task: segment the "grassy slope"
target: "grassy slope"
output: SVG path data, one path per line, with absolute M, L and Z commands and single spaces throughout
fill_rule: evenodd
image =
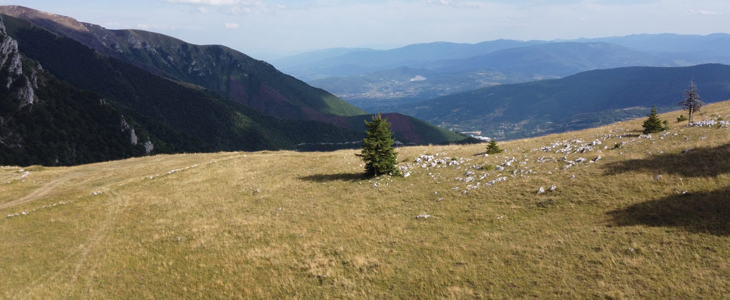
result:
M 399 148 L 399 159 L 410 162 L 423 152 L 463 158 L 462 166 L 414 170 L 409 178 L 360 179 L 361 167 L 354 150 L 325 153 L 272 152 L 165 155 L 65 168 L 0 168 L 0 182 L 12 180 L 29 170 L 29 177 L 0 185 L 0 212 L 3 216 L 26 211 L 29 215 L 0 219 L 0 275 L 0 297 L 7 298 L 390 298 L 542 298 L 565 299 L 606 298 L 716 298 L 730 293 L 730 202 L 730 129 L 688 128 L 673 122 L 680 112 L 661 115 L 672 121 L 670 134 L 662 139 L 656 133 L 651 140 L 637 138 L 642 119 L 584 131 L 499 143 L 508 152 L 487 157 L 480 155 L 485 145 Z M 586 142 L 601 138 L 604 146 L 627 142 L 621 149 L 566 155 L 568 159 L 604 157 L 596 163 L 582 163 L 561 172 L 562 162 L 536 163 L 539 156 L 559 159 L 563 154 L 531 150 L 576 137 Z M 503 172 L 469 169 L 478 175 L 488 174 L 480 188 L 463 193 L 467 185 L 453 179 L 463 176 L 469 166 L 501 164 L 510 156 L 520 161 Z M 730 115 L 730 101 L 705 107 L 703 119 Z M 534 170 L 534 174 L 510 176 L 513 166 Z M 536 189 L 556 184 L 557 191 L 538 195 Z M 509 178 L 490 187 L 483 184 L 500 176 Z M 169 170 L 198 166 L 168 175 Z M 415 219 L 420 213 L 433 215 L 427 219 Z

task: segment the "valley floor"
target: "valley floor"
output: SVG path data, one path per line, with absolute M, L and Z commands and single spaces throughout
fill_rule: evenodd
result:
M 95 298 L 100 299 L 180 298 L 310 298 L 314 299 L 369 298 L 606 299 L 709 299 L 726 297 L 730 290 L 730 127 L 687 127 L 675 121 L 680 112 L 661 115 L 673 128 L 661 134 L 641 135 L 641 119 L 584 131 L 499 143 L 506 153 L 484 156 L 485 145 L 410 147 L 398 149 L 400 165 L 409 177 L 362 178 L 362 163 L 353 151 L 318 153 L 276 152 L 163 155 L 72 167 L 0 167 L 0 275 L 0 298 L 13 299 Z M 700 119 L 713 120 L 730 116 L 730 102 L 706 106 Z

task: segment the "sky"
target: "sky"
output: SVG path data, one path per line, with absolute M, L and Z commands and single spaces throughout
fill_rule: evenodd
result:
M 730 0 L 482 0 L 298 0 L 36 0 L 23 0 L 19 2 L 0 0 L 0 5 L 19 5 L 66 16 L 112 29 L 141 29 L 169 35 L 194 44 L 222 44 L 261 59 L 269 59 L 314 50 L 339 47 L 387 49 L 418 43 L 442 41 L 462 43 L 475 43 L 497 39 L 538 40 L 589 38 L 649 33 L 707 34 L 714 33 L 728 33 L 730 29 Z

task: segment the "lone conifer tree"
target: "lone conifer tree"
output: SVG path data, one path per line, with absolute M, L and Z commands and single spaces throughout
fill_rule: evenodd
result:
M 360 154 L 355 154 L 362 158 L 365 163 L 365 169 L 367 174 L 371 176 L 376 176 L 384 174 L 397 174 L 396 164 L 397 162 L 397 154 L 392 147 L 394 141 L 392 137 L 393 133 L 389 130 L 390 124 L 387 120 L 382 118 L 382 113 L 372 117 L 372 122 L 364 122 L 367 129 L 367 137 L 363 142 L 364 146 Z
M 704 104 L 701 99 L 698 93 L 699 91 L 696 86 L 695 82 L 692 80 L 690 83 L 690 88 L 685 91 L 685 99 L 678 104 L 684 108 L 684 109 L 689 111 L 689 123 L 693 123 L 693 113 L 699 111 Z
M 667 129 L 663 124 L 662 120 L 658 117 L 657 112 L 656 106 L 653 106 L 650 114 L 648 115 L 648 119 L 644 121 L 643 126 L 644 130 L 643 131 L 644 134 L 654 133 L 663 131 Z
M 491 139 L 487 147 L 487 154 L 497 154 L 503 152 L 503 149 L 502 149 L 498 146 L 496 141 L 495 139 Z

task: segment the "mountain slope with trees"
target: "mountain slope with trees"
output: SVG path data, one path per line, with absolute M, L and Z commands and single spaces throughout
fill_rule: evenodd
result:
M 105 56 L 73 40 L 59 36 L 25 21 L 5 16 L 8 32 L 17 43 L 19 52 L 42 65 L 45 71 L 62 80 L 69 90 L 60 95 L 52 94 L 52 99 L 67 99 L 54 102 L 53 110 L 60 123 L 56 127 L 68 128 L 80 135 L 84 132 L 95 132 L 107 125 L 86 122 L 78 126 L 78 109 L 91 109 L 86 98 L 104 102 L 104 108 L 113 111 L 112 115 L 100 113 L 121 133 L 124 129 L 119 124 L 125 123 L 128 131 L 135 131 L 140 144 L 150 143 L 149 149 L 129 146 L 131 134 L 117 135 L 124 146 L 114 143 L 97 147 L 101 154 L 74 159 L 64 159 L 66 154 L 46 155 L 54 152 L 53 147 L 45 147 L 43 156 L 26 151 L 5 150 L 9 157 L 17 157 L 22 151 L 26 156 L 4 160 L 8 164 L 78 164 L 155 153 L 166 153 L 280 149 L 295 149 L 301 144 L 307 144 L 306 150 L 331 150 L 343 147 L 321 147 L 316 145 L 342 143 L 361 140 L 364 136 L 363 120 L 369 119 L 370 115 L 350 116 L 329 116 L 328 121 L 337 125 L 317 121 L 281 119 L 266 115 L 243 105 L 223 98 L 215 93 L 195 88 L 187 84 L 165 79 L 117 59 Z M 464 141 L 465 137 L 401 115 L 409 121 L 402 125 L 403 131 L 397 135 L 401 143 L 446 143 Z M 34 127 L 33 132 L 41 131 L 31 138 L 17 128 L 29 128 L 29 118 L 16 117 L 11 119 L 6 117 L 2 129 L 3 133 L 13 132 L 16 136 L 38 144 L 71 143 L 65 134 L 52 134 L 52 130 Z M 421 135 L 412 135 L 414 125 L 421 131 Z M 116 150 L 119 154 L 107 154 L 106 147 Z M 359 124 L 354 124 L 350 119 L 360 119 Z M 81 90 L 92 91 L 88 97 Z M 40 107 L 35 113 L 41 113 Z
M 129 63 L 162 77 L 199 86 L 259 111 L 276 117 L 290 119 L 317 120 L 326 119 L 329 115 L 344 116 L 363 115 L 365 112 L 323 90 L 312 87 L 301 81 L 280 72 L 268 63 L 254 59 L 244 54 L 224 46 L 217 45 L 197 46 L 165 35 L 139 30 L 109 30 L 97 25 L 79 22 L 71 18 L 42 12 L 21 6 L 0 6 L 0 13 L 25 20 L 57 34 L 77 41 L 103 54 Z
M 0 165 L 28 165 L 33 164 L 56 165 L 68 165 L 102 161 L 144 155 L 147 149 L 143 146 L 148 137 L 138 130 L 139 136 L 125 123 L 123 115 L 100 95 L 90 92 L 82 91 L 58 79 L 46 72 L 38 62 L 23 57 L 18 50 L 18 42 L 6 34 L 5 26 L 0 17 L 0 107 Z
M 463 131 L 483 131 L 483 135 L 509 139 L 526 137 L 598 126 L 646 115 L 653 104 L 663 111 L 678 108 L 677 103 L 683 99 L 684 91 L 692 78 L 696 82 L 703 99 L 710 103 L 730 99 L 730 66 L 718 64 L 707 64 L 691 67 L 660 68 L 656 67 L 632 67 L 590 71 L 559 79 L 490 87 L 468 92 L 442 97 L 427 101 L 398 107 L 396 111 L 401 111 L 427 121 Z
M 56 36 L 46 30 L 31 26 L 24 21 L 6 17 L 8 32 L 17 42 L 19 53 L 39 62 L 45 71 L 69 83 L 63 83 L 49 75 L 49 84 L 38 89 L 36 93 L 41 100 L 38 105 L 28 106 L 24 109 L 15 108 L 18 112 L 4 124 L 3 131 L 12 132 L 16 139 L 39 145 L 70 144 L 87 144 L 73 141 L 73 137 L 93 135 L 102 130 L 107 138 L 120 137 L 112 142 L 96 142 L 95 146 L 87 150 L 93 154 L 76 159 L 63 159 L 66 154 L 47 155 L 57 150 L 47 146 L 41 155 L 21 147 L 13 147 L 25 156 L 6 162 L 21 164 L 77 164 L 146 154 L 130 147 L 130 132 L 122 139 L 121 131 L 134 129 L 141 144 L 150 141 L 154 148 L 153 153 L 169 153 L 232 150 L 293 149 L 296 144 L 306 142 L 338 142 L 362 138 L 362 132 L 313 121 L 282 120 L 262 114 L 239 104 L 223 99 L 212 93 L 189 88 L 159 77 L 118 60 L 99 55 L 87 47 L 69 39 Z M 47 128 L 34 126 L 39 122 L 51 125 Z M 121 153 L 107 155 L 108 148 Z M 114 128 L 119 134 L 110 134 L 108 128 Z M 54 134 L 55 128 L 61 128 L 64 133 Z M 81 152 L 73 147 L 67 148 L 72 152 Z M 93 115 L 93 122 L 83 120 Z M 79 88 L 93 92 L 82 92 Z

